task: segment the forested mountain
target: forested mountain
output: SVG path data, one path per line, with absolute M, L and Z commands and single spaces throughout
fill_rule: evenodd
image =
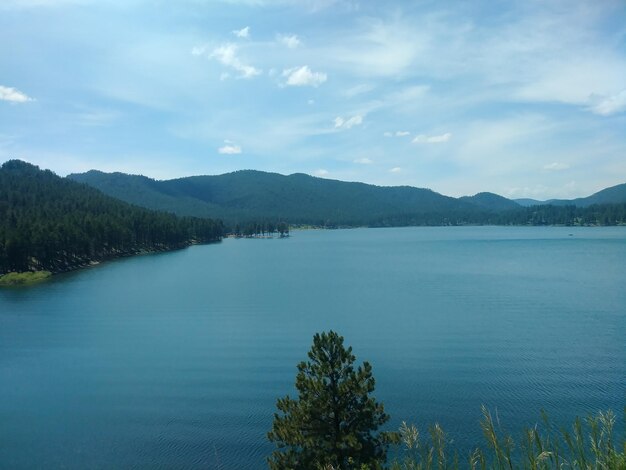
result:
M 287 221 L 292 224 L 306 224 L 324 226 L 346 226 L 435 225 L 484 221 L 493 212 L 518 206 L 513 202 L 496 195 L 457 199 L 439 194 L 430 190 L 405 186 L 397 187 L 384 187 L 318 178 L 303 174 L 282 175 L 257 171 L 246 170 L 215 176 L 199 176 L 163 181 L 157 181 L 141 176 L 92 171 L 67 177 L 74 180 L 86 183 L 112 196 L 146 207 L 171 211 L 181 215 L 210 216 L 225 220 L 231 227 L 257 220 Z
M 0 274 L 11 271 L 44 270 L 55 272 L 68 270 L 91 262 L 142 251 L 157 251 L 182 247 L 194 242 L 208 242 L 222 239 L 222 223 L 208 219 L 182 218 L 137 207 L 110 197 L 93 188 L 58 176 L 51 172 L 18 160 L 5 162 L 0 169 Z
M 57 272 L 72 269 L 92 262 L 142 251 L 169 250 L 194 243 L 220 240 L 224 229 L 220 221 L 188 216 L 223 217 L 228 220 L 232 231 L 241 235 L 278 231 L 282 234 L 288 233 L 288 224 L 307 224 L 327 227 L 486 224 L 513 225 L 610 225 L 626 223 L 626 204 L 595 204 L 584 207 L 548 205 L 522 207 L 490 192 L 457 199 L 444 196 L 429 190 L 409 187 L 384 187 L 322 179 L 300 174 L 286 176 L 255 171 L 241 171 L 219 176 L 201 176 L 158 182 L 147 177 L 95 172 L 64 178 L 14 159 L 0 167 L 0 274 L 11 271 L 42 270 Z M 176 212 L 183 217 L 141 208 L 113 198 L 78 181 L 84 181 L 122 199 L 144 206 Z M 603 201 L 619 196 L 625 184 L 597 193 L 586 200 Z
M 520 205 L 516 202 L 493 193 L 486 192 L 482 192 L 472 196 L 465 196 L 460 198 L 460 200 L 468 202 L 488 211 L 503 211 L 519 209 Z
M 626 203 L 626 183 L 604 189 L 585 198 L 581 198 L 568 201 L 559 200 L 558 203 L 562 205 L 574 204 L 579 207 L 586 207 L 598 204 L 605 204 Z
M 545 204 L 549 204 L 548 203 L 547 201 L 542 201 L 529 198 L 519 198 L 514 200 L 517 204 L 523 207 L 528 207 Z
M 517 199 L 514 201 L 522 206 L 529 207 L 539 205 L 545 205 L 562 206 L 573 205 L 577 207 L 588 207 L 592 205 L 605 204 L 622 204 L 626 203 L 626 183 L 604 189 L 584 198 L 579 198 L 571 200 L 555 199 L 544 201 L 540 201 L 532 199 Z
M 69 175 L 70 179 L 86 183 L 114 197 L 149 208 L 170 211 L 180 215 L 220 218 L 226 222 L 230 230 L 244 232 L 253 224 L 284 223 L 332 227 L 341 226 L 395 226 L 418 225 L 499 224 L 612 224 L 625 222 L 622 204 L 598 206 L 595 202 L 619 201 L 621 192 L 626 190 L 626 185 L 617 186 L 576 201 L 565 201 L 558 208 L 554 205 L 525 203 L 523 207 L 516 202 L 492 193 L 479 193 L 471 197 L 451 198 L 429 190 L 405 186 L 397 187 L 384 187 L 319 178 L 303 174 L 283 175 L 258 171 L 246 170 L 215 176 L 198 176 L 162 181 L 154 180 L 146 177 L 119 173 L 105 173 L 93 170 L 86 173 Z M 575 207 L 573 202 L 584 201 L 583 207 Z

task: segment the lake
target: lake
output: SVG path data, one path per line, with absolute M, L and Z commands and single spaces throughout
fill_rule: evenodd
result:
M 265 457 L 273 450 L 266 439 L 278 397 L 293 393 L 297 362 L 306 358 L 314 333 L 332 328 L 344 336 L 359 360 L 370 361 L 377 383 L 375 396 L 384 403 L 394 429 L 404 420 L 422 427 L 438 421 L 462 450 L 483 443 L 479 424 L 481 403 L 496 411 L 504 428 L 512 432 L 538 421 L 543 407 L 557 423 L 569 424 L 575 416 L 612 408 L 620 418 L 626 401 L 626 227 L 584 228 L 554 227 L 445 227 L 295 231 L 289 239 L 228 239 L 219 244 L 191 247 L 181 251 L 123 259 L 57 277 L 34 287 L 0 290 L 0 468 L 171 468 L 250 469 L 265 468 Z

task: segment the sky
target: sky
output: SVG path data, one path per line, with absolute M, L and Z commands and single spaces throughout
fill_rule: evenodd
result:
M 333 0 L 0 0 L 0 162 L 17 157 L 64 175 L 94 169 L 140 174 L 160 179 L 252 169 L 289 174 L 299 172 L 321 177 L 383 185 L 411 185 L 458 197 L 488 190 L 507 197 L 544 199 L 583 197 L 609 186 L 626 182 L 626 2 L 622 0 L 355 1 Z

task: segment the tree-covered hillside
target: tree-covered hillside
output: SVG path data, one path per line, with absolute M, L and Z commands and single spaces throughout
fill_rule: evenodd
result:
M 486 213 L 493 212 L 488 204 L 456 199 L 442 195 L 430 190 L 405 186 L 399 187 L 382 187 L 360 183 L 345 182 L 314 177 L 303 174 L 282 175 L 257 171 L 245 170 L 216 176 L 197 176 L 164 181 L 156 181 L 145 177 L 118 173 L 109 174 L 96 171 L 72 175 L 68 178 L 86 183 L 112 196 L 153 209 L 169 210 L 181 215 L 209 216 L 221 218 L 232 227 L 252 221 L 272 220 L 276 222 L 285 221 L 291 224 L 299 224 L 325 226 L 348 226 L 439 225 L 453 223 L 473 222 L 484 219 Z
M 461 197 L 460 200 L 471 203 L 487 211 L 496 212 L 519 209 L 520 205 L 516 202 L 493 193 L 486 192 L 482 192 L 472 196 Z
M 13 160 L 4 163 L 0 169 L 0 274 L 12 271 L 45 270 L 55 272 L 68 270 L 91 262 L 141 251 L 166 250 L 185 246 L 195 242 L 207 242 L 219 240 L 222 236 L 222 223 L 207 219 L 177 217 L 171 214 L 155 212 L 116 200 L 88 186 L 57 176 L 53 173 L 21 161 Z
M 626 204 L 626 183 L 603 189 L 587 197 L 570 200 L 560 199 L 553 199 L 545 201 L 540 201 L 532 199 L 517 199 L 514 201 L 523 206 L 551 205 L 554 206 L 565 206 L 588 207 L 593 205 L 608 204 Z
M 586 199 L 605 203 L 611 201 L 620 203 L 577 206 L 571 202 L 562 206 L 549 205 L 523 207 L 515 202 L 492 193 L 480 193 L 474 196 L 458 198 L 447 197 L 430 190 L 411 187 L 385 187 L 317 178 L 303 174 L 283 175 L 258 171 L 245 170 L 216 176 L 197 176 L 164 181 L 158 181 L 142 176 L 93 171 L 68 177 L 86 183 L 112 196 L 131 203 L 154 209 L 171 211 L 177 214 L 219 218 L 225 221 L 232 232 L 244 232 L 252 226 L 262 226 L 282 223 L 331 227 L 344 226 L 393 226 L 486 224 L 509 225 L 612 225 L 626 222 L 624 201 L 619 200 L 620 187 L 610 188 Z M 608 193 L 611 197 L 598 199 L 596 196 Z

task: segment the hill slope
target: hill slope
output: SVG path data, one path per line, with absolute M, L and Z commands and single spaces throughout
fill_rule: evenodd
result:
M 183 215 L 219 217 L 232 225 L 262 219 L 282 220 L 293 224 L 336 225 L 425 225 L 476 221 L 484 218 L 486 213 L 520 207 L 513 202 L 495 195 L 456 199 L 429 190 L 405 186 L 397 187 L 386 187 L 318 178 L 303 174 L 284 175 L 248 170 L 244 170 L 217 176 L 197 176 L 164 181 L 156 181 L 145 177 L 115 173 L 109 174 L 96 171 L 70 175 L 71 179 L 86 183 L 112 196 L 150 208 L 170 211 Z
M 577 199 L 573 200 L 574 204 L 581 207 L 587 207 L 596 204 L 607 204 L 626 203 L 626 183 L 607 188 L 597 192 L 585 198 Z
M 505 211 L 519 209 L 521 205 L 516 202 L 493 193 L 486 192 L 482 192 L 472 196 L 467 196 L 459 198 L 460 200 L 468 202 L 488 211 Z
M 626 203 L 626 183 L 601 190 L 587 197 L 570 200 L 559 199 L 555 199 L 544 201 L 540 201 L 532 199 L 517 199 L 514 201 L 522 206 L 529 207 L 539 205 L 547 205 L 560 206 L 573 205 L 579 207 L 587 207 L 600 204 L 622 204 Z
M 283 175 L 258 171 L 246 170 L 214 176 L 196 176 L 163 181 L 157 181 L 146 177 L 119 173 L 104 173 L 93 170 L 88 173 L 69 175 L 68 178 L 88 184 L 114 197 L 149 208 L 169 211 L 177 214 L 221 218 L 233 231 L 261 222 L 282 222 L 323 226 L 387 226 L 472 224 L 519 225 L 610 225 L 624 222 L 624 202 L 619 203 L 625 184 L 601 191 L 587 198 L 547 205 L 538 201 L 524 200 L 519 203 L 492 193 L 479 193 L 471 197 L 451 198 L 429 190 L 405 186 L 385 187 L 319 178 L 303 174 Z M 608 205 L 603 201 L 618 201 Z
M 11 271 L 45 270 L 55 272 L 69 270 L 91 262 L 142 251 L 164 250 L 182 247 L 194 242 L 205 242 L 219 240 L 222 235 L 221 223 L 206 219 L 179 218 L 171 214 L 160 213 L 133 206 L 105 195 L 93 188 L 58 176 L 49 171 L 42 171 L 38 167 L 16 160 L 6 162 L 0 169 L 0 274 Z

